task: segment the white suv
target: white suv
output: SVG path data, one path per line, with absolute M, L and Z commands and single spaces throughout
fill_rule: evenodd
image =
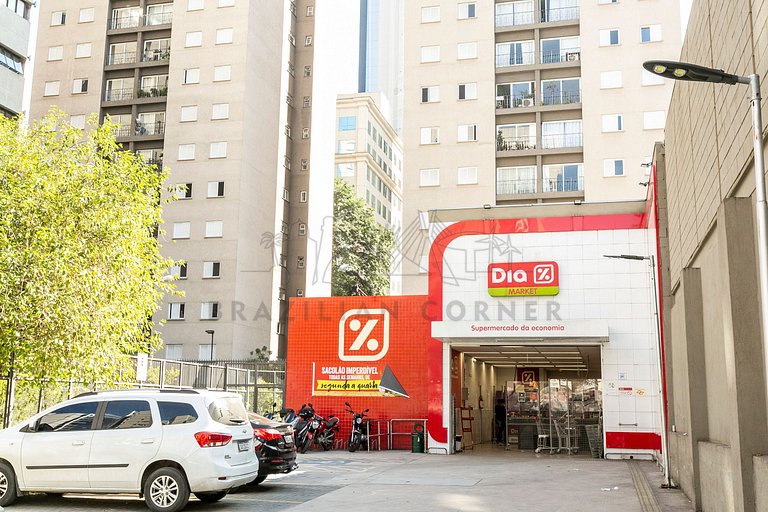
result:
M 148 507 L 155 512 L 173 512 L 185 508 L 191 492 L 201 501 L 214 502 L 223 498 L 231 488 L 251 482 L 258 476 L 258 463 L 253 444 L 253 434 L 240 394 L 199 390 L 179 391 L 157 390 L 126 390 L 85 393 L 38 414 L 22 424 L 0 431 L 0 507 L 12 503 L 18 495 L 28 492 L 137 493 L 143 496 Z

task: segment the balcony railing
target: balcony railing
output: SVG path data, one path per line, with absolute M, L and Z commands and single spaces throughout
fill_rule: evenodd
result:
M 566 177 L 559 176 L 552 178 L 545 178 L 543 181 L 543 192 L 576 192 L 583 191 L 583 177 Z
M 543 52 L 541 56 L 541 64 L 580 61 L 580 49 L 568 49 L 564 50 Z
M 158 49 L 145 51 L 142 56 L 142 62 L 157 61 L 168 60 L 170 56 L 170 48 L 165 49 Z
M 105 93 L 105 101 L 117 101 L 133 99 L 134 95 L 134 88 L 123 88 L 121 89 L 108 89 Z
M 535 105 L 535 100 L 534 95 L 529 94 L 519 95 L 514 96 L 508 95 L 496 96 L 496 109 L 509 108 L 531 107 Z
M 496 195 L 502 195 L 529 194 L 536 193 L 536 178 L 509 180 L 497 180 L 496 185 Z
M 498 52 L 496 55 L 496 67 L 505 67 L 521 65 L 529 65 L 534 63 L 534 51 L 507 51 L 505 52 Z
M 523 11 L 511 13 L 497 14 L 496 13 L 495 20 L 496 27 L 504 27 L 522 25 L 533 24 L 535 19 L 535 12 L 531 10 L 532 11 Z
M 119 29 L 136 28 L 140 26 L 141 20 L 141 15 L 122 15 L 124 16 L 112 17 L 110 25 L 110 29 L 114 30 Z
M 146 26 L 164 25 L 172 23 L 173 14 L 171 11 L 166 13 L 160 13 L 148 14 L 143 17 L 143 24 Z
M 107 59 L 107 65 L 114 65 L 135 63 L 137 56 L 137 51 L 129 51 L 127 52 L 120 52 L 108 54 Z
M 164 121 L 149 122 L 151 123 L 139 122 L 137 123 L 137 127 L 134 133 L 139 136 L 152 135 L 160 135 L 164 134 L 165 125 Z
M 583 145 L 581 132 L 572 132 L 574 133 L 569 133 L 546 135 L 542 135 L 542 149 L 554 149 L 563 148 L 580 147 Z
M 572 6 L 568 7 L 546 8 L 542 14 L 541 22 L 553 22 L 573 20 L 579 19 L 579 6 Z
M 573 92 L 563 92 L 552 94 L 546 94 L 546 93 L 542 95 L 542 105 L 558 105 L 579 103 L 581 102 L 580 91 L 575 91 Z
M 506 137 L 497 137 L 496 147 L 497 151 L 512 151 L 531 150 L 536 149 L 536 140 L 532 137 L 514 137 L 510 138 Z
M 522 25 L 526 25 L 540 22 L 544 23 L 574 20 L 578 20 L 580 15 L 579 6 L 568 7 L 548 8 L 540 13 L 533 11 L 522 11 L 511 13 L 503 13 L 495 15 L 495 26 L 499 28 Z
M 137 94 L 137 98 L 156 97 L 160 97 L 167 96 L 168 88 L 167 86 L 163 87 L 143 88 L 138 89 Z
M 129 137 L 131 134 L 131 130 L 130 126 L 118 126 L 112 129 L 112 131 L 116 138 L 125 137 Z

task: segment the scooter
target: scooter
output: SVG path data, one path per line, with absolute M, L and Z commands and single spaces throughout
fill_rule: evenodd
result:
M 324 418 L 317 416 L 320 421 L 320 425 L 315 434 L 314 441 L 321 446 L 324 451 L 327 451 L 333 448 L 336 433 L 339 431 L 339 419 L 332 414 Z
M 361 413 L 355 413 L 349 403 L 345 401 L 345 404 L 348 408 L 347 412 L 353 415 L 352 428 L 348 444 L 348 451 L 353 452 L 360 448 L 367 448 L 368 438 L 368 433 L 367 424 L 363 425 L 363 418 L 367 416 L 366 414 L 370 409 L 366 409 Z

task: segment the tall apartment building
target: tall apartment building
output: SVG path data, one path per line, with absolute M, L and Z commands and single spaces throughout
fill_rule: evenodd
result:
M 0 0 L 0 64 L 0 115 L 12 116 L 21 112 L 23 99 L 25 65 L 27 58 L 30 30 L 30 24 L 29 20 L 33 2 L 25 0 Z
M 378 107 L 381 95 L 377 93 L 359 93 L 348 95 L 340 95 L 337 100 L 336 155 L 336 176 L 349 183 L 372 210 L 376 222 L 398 235 L 402 230 L 402 213 L 403 159 L 402 145 L 398 136 Z M 399 254 L 400 250 L 396 247 L 390 279 L 390 294 L 400 294 L 402 287 Z M 400 237 L 396 235 L 396 243 L 400 242 Z
M 32 90 L 31 117 L 41 117 L 53 104 L 65 110 L 74 125 L 84 126 L 87 115 L 94 113 L 117 124 L 116 135 L 125 148 L 169 169 L 169 184 L 178 187 L 180 199 L 164 209 L 163 253 L 186 263 L 172 270 L 184 297 L 167 297 L 157 317 L 167 322 L 161 328 L 168 359 L 248 358 L 254 349 L 267 346 L 274 355 L 284 355 L 287 296 L 306 292 L 305 272 L 319 261 L 314 257 L 299 269 L 288 260 L 305 256 L 313 219 L 307 215 L 308 203 L 291 202 L 293 189 L 306 186 L 312 157 L 309 136 L 312 117 L 311 102 L 299 109 L 293 98 L 313 95 L 314 1 L 241 0 L 125 0 L 68 2 L 60 0 L 42 2 L 37 45 L 39 55 Z M 305 222 L 304 238 L 290 239 L 293 222 Z M 316 203 L 329 202 L 318 187 Z M 312 210 L 325 217 L 327 212 L 320 205 Z M 332 151 L 325 165 L 331 167 Z
M 405 4 L 405 122 L 403 138 L 407 168 L 404 183 L 404 224 L 428 237 L 424 211 L 431 209 L 567 201 L 603 201 L 643 199 L 654 142 L 662 139 L 666 108 L 673 86 L 642 70 L 641 63 L 651 58 L 676 60 L 681 46 L 679 1 L 643 0 L 520 0 L 511 2 L 422 0 Z M 426 243 L 413 243 L 406 248 L 404 293 L 423 293 L 426 289 Z

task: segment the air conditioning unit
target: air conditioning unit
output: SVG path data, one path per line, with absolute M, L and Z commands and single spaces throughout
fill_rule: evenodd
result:
M 522 107 L 533 107 L 534 105 L 534 99 L 532 98 L 523 98 L 521 104 Z
M 580 52 L 570 52 L 566 53 L 566 61 L 579 61 L 580 59 Z

